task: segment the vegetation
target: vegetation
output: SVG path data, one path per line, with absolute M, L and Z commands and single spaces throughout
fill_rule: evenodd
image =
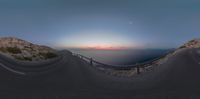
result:
M 56 55 L 58 54 L 51 53 L 53 52 L 50 52 L 46 53 L 39 53 L 39 57 L 40 56 L 44 57 L 44 59 L 50 59 L 58 56 Z M 25 61 L 32 61 L 34 59 L 31 59 L 37 57 L 38 56 L 34 55 L 31 57 L 24 57 L 14 56 L 16 55 L 12 56 L 16 58 L 14 59 Z
M 13 56 L 15 59 L 23 61 L 32 61 L 32 58 L 30 57 L 25 57 Z
M 4 47 L 0 47 L 0 51 L 3 52 L 7 52 L 5 48 Z
M 30 46 L 24 46 L 24 49 L 27 50 L 27 49 L 33 51 L 35 50 Z
M 10 56 L 15 59 L 23 61 L 37 61 L 49 59 L 59 56 L 57 54 L 52 51 L 54 50 L 50 48 L 45 46 L 35 45 L 31 43 L 15 38 L 5 38 L 5 43 L 3 38 L 0 42 L 1 43 L 0 50 L 1 54 L 8 56 Z
M 54 58 L 57 57 L 57 54 L 50 52 L 46 53 L 39 53 L 39 55 L 44 57 L 46 59 Z
M 24 58 L 22 57 L 17 56 L 13 56 L 15 59 L 20 60 L 24 60 Z
M 8 51 L 9 53 L 16 54 L 22 53 L 20 49 L 16 47 L 8 47 L 7 46 L 6 51 Z
M 192 43 L 196 41 L 194 40 L 192 40 L 187 43 Z
M 32 58 L 30 57 L 24 57 L 24 60 L 28 61 L 32 61 Z
M 182 48 L 186 48 L 186 46 L 182 45 L 184 46 L 178 47 L 181 49 Z
M 20 49 L 16 47 L 5 47 L 7 48 L 1 47 L 0 50 L 2 52 L 8 52 L 13 54 L 17 54 L 22 53 Z

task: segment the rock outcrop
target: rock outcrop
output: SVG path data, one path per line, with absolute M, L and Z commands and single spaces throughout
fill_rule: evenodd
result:
M 193 40 L 192 40 L 186 43 L 182 46 L 179 48 L 200 48 L 200 39 L 195 39 Z
M 23 61 L 37 61 L 49 59 L 56 57 L 57 55 L 55 50 L 51 48 L 46 46 L 42 46 L 34 44 L 31 43 L 14 37 L 2 37 L 4 38 L 0 38 L 0 53 L 12 58 Z

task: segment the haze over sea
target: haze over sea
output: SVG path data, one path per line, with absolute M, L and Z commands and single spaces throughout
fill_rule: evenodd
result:
M 148 61 L 159 57 L 166 54 L 167 53 L 173 50 L 174 49 L 135 49 L 117 50 L 106 50 L 88 49 L 73 49 L 72 52 L 78 53 L 87 57 L 91 57 L 95 60 L 104 63 L 114 65 L 132 65 L 136 63 L 139 63 Z

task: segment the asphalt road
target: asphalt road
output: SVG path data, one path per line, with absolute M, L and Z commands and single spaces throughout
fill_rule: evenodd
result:
M 62 57 L 54 63 L 49 64 L 42 66 L 34 67 L 30 67 L 18 66 L 19 64 L 12 63 L 6 62 L 6 60 L 0 57 L 0 99 L 200 99 L 200 93 L 200 55 L 198 52 L 199 49 L 187 49 L 178 52 L 172 56 L 165 62 L 161 65 L 156 68 L 155 70 L 131 77 L 117 77 L 105 74 L 104 73 L 89 65 L 85 61 L 81 60 L 77 57 L 73 56 L 67 52 L 62 52 Z M 14 69 L 10 70 L 5 68 L 5 66 Z M 14 71 L 14 70 L 25 73 L 21 74 Z

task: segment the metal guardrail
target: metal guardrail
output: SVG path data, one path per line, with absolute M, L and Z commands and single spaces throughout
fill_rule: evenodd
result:
M 82 59 L 87 61 L 91 66 L 100 67 L 109 69 L 120 70 L 128 70 L 135 69 L 136 67 L 137 73 L 138 74 L 140 74 L 140 68 L 142 68 L 152 65 L 157 61 L 162 58 L 163 58 L 167 55 L 175 51 L 171 51 L 159 57 L 152 60 L 140 63 L 138 63 L 131 65 L 113 65 L 102 63 L 97 61 L 92 58 L 87 57 L 80 54 L 72 53 L 72 55 L 76 56 Z

